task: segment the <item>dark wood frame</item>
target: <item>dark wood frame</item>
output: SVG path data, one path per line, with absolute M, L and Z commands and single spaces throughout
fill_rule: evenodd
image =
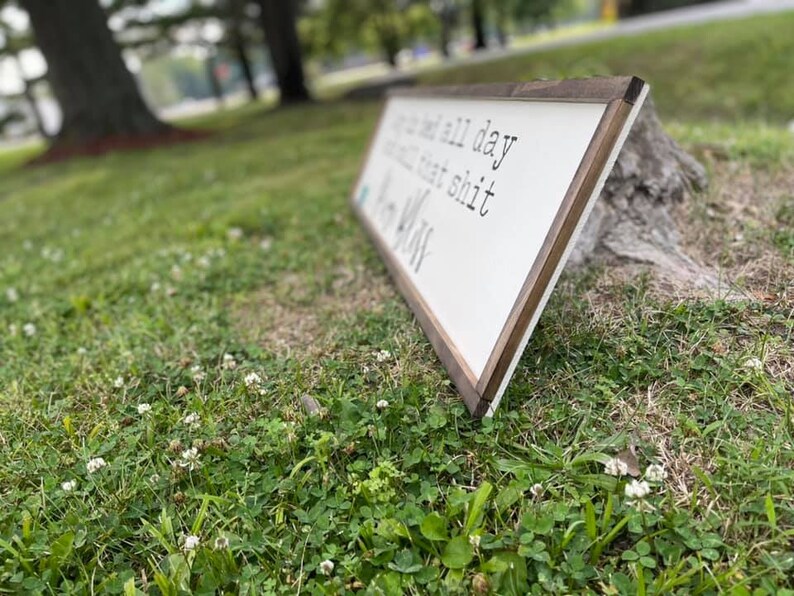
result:
M 401 266 L 356 204 L 355 196 L 351 196 L 351 205 L 371 238 L 394 280 L 430 341 L 472 414 L 478 418 L 486 414 L 498 392 L 522 343 L 528 336 L 531 322 L 536 319 L 545 302 L 547 288 L 555 281 L 580 219 L 601 188 L 606 176 L 605 170 L 616 157 L 615 149 L 635 104 L 647 91 L 645 82 L 636 77 L 608 77 L 592 79 L 436 87 L 399 88 L 389 92 L 389 97 L 423 97 L 437 99 L 450 98 L 591 103 L 606 104 L 606 108 L 546 237 L 540 251 L 527 276 L 480 378 L 476 378 L 441 325 Z M 385 106 L 378 124 L 373 133 L 353 191 L 358 188 L 381 124 Z

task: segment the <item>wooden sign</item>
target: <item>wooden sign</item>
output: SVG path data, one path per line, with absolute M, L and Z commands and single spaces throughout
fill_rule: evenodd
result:
M 598 195 L 648 91 L 646 83 L 632 76 L 581 80 L 431 88 L 400 89 L 389 95 L 352 196 L 353 207 L 471 412 L 477 417 L 493 414 L 576 239 Z

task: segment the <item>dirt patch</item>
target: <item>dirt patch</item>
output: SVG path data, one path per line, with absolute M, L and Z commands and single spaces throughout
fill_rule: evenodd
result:
M 675 277 L 645 265 L 610 263 L 587 296 L 595 306 L 609 308 L 604 302 L 612 302 L 614 286 L 633 281 L 640 275 L 648 275 L 646 287 L 652 298 L 679 300 L 722 297 L 730 299 L 750 299 L 768 301 L 791 301 L 794 293 L 794 262 L 784 256 L 772 241 L 773 232 L 781 226 L 775 216 L 782 202 L 794 192 L 794 165 L 771 171 L 757 171 L 743 163 L 714 161 L 711 165 L 711 186 L 709 191 L 685 201 L 673 210 L 673 218 L 681 234 L 680 242 L 683 251 L 706 270 L 712 271 L 720 283 L 715 289 L 688 283 L 686 278 Z
M 200 141 L 208 138 L 213 134 L 207 131 L 179 129 L 175 128 L 161 134 L 133 136 L 112 136 L 79 145 L 55 142 L 47 151 L 28 162 L 27 166 L 34 166 L 64 161 L 79 157 L 96 156 L 118 151 L 147 150 L 182 143 Z
M 277 286 L 264 288 L 248 297 L 234 309 L 234 319 L 242 337 L 282 356 L 301 359 L 328 355 L 335 331 L 355 316 L 365 312 L 377 313 L 383 309 L 386 301 L 396 298 L 396 292 L 386 275 L 366 271 L 363 267 L 354 268 L 340 267 L 335 270 L 330 287 L 324 292 L 311 292 L 304 278 L 294 274 L 285 276 Z

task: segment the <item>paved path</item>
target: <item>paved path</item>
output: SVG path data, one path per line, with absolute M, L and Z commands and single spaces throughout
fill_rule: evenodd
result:
M 614 27 L 589 33 L 575 38 L 559 40 L 531 47 L 527 51 L 535 51 L 605 39 L 638 34 L 662 29 L 717 21 L 743 18 L 756 15 L 794 11 L 794 0 L 727 0 L 727 1 L 708 3 L 626 19 L 618 22 Z

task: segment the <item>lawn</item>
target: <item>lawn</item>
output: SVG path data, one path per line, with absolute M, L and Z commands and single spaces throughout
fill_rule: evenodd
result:
M 588 45 L 575 72 L 572 49 L 445 73 L 447 81 L 529 77 L 540 69 L 588 75 L 609 58 L 609 68 L 648 76 L 670 132 L 708 165 L 713 184 L 682 207 L 687 248 L 740 284 L 751 298 L 729 301 L 660 292 L 651 276 L 624 277 L 608 269 L 569 273 L 554 293 L 495 418 L 473 422 L 360 228 L 345 203 L 380 106 L 338 102 L 279 111 L 247 106 L 194 124 L 216 130 L 210 141 L 34 168 L 18 167 L 28 155 L 0 153 L 0 591 L 8 593 L 340 593 L 364 590 L 374 593 L 700 593 L 771 594 L 794 590 L 794 430 L 792 419 L 794 320 L 791 282 L 794 263 L 794 138 L 781 124 L 792 117 L 790 32 L 794 19 L 789 14 Z M 611 457 L 634 444 L 641 472 L 654 463 L 648 495 L 632 502 L 625 494 L 628 477 L 609 475 Z M 674 70 L 662 59 L 689 53 L 700 58 Z M 322 406 L 320 415 L 307 416 L 300 402 L 308 394 Z M 759 67 L 747 68 L 748 54 L 768 46 L 780 51 L 758 53 Z
M 425 83 L 464 83 L 574 77 L 630 73 L 645 79 L 652 85 L 654 98 L 664 116 L 686 120 L 720 118 L 733 121 L 739 118 L 752 118 L 785 123 L 794 118 L 794 82 L 792 60 L 794 53 L 794 12 L 705 25 L 684 27 L 550 51 L 534 53 L 427 75 L 422 78 Z

